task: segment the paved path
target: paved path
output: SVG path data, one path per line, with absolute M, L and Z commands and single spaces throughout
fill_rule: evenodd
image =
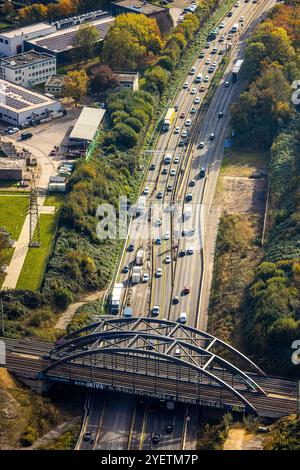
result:
M 23 450 L 35 450 L 41 447 L 43 447 L 50 443 L 61 436 L 61 435 L 74 425 L 80 422 L 81 418 L 82 417 L 76 417 L 62 423 L 40 438 L 36 440 L 32 446 L 28 447 L 27 447 Z
M 102 291 L 97 291 L 93 293 L 86 296 L 82 301 L 74 303 L 68 306 L 68 307 L 65 312 L 63 312 L 56 324 L 55 327 L 57 329 L 62 329 L 60 330 L 66 329 L 66 328 L 79 308 L 88 302 L 89 302 L 101 299 L 105 292 L 105 290 L 100 290 Z

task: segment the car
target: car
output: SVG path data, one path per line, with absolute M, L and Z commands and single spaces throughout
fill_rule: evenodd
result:
M 204 78 L 203 82 L 204 80 L 204 84 L 205 83 L 209 82 L 209 77 L 207 74 Z
M 176 174 L 176 170 L 175 169 L 171 169 L 170 174 L 170 176 L 174 177 Z
M 192 107 L 190 111 L 191 114 L 195 114 L 197 110 L 196 109 L 195 107 Z
M 220 111 L 218 114 L 218 118 L 223 118 L 224 114 L 223 111 Z
M 188 82 L 185 82 L 183 86 L 183 89 L 188 89 L 189 85 Z
M 225 25 L 225 23 L 226 22 L 222 21 L 219 26 L 220 29 L 224 29 Z
M 213 55 L 217 53 L 218 49 L 215 47 L 214 47 L 211 52 L 212 55 L 213 53 Z
M 232 35 L 230 32 L 227 37 L 227 40 L 231 40 L 232 39 Z
M 220 49 L 218 53 L 219 55 L 223 55 L 224 54 L 224 50 L 222 49 Z
M 205 90 L 205 86 L 203 85 L 202 84 L 199 88 L 199 92 L 204 92 Z
M 200 149 L 203 149 L 205 145 L 203 141 L 202 141 L 198 144 L 198 148 Z
M 180 157 L 176 156 L 174 158 L 174 164 L 178 164 L 180 159 L 178 158 Z
M 167 168 L 163 168 L 162 173 L 162 175 L 167 175 L 168 171 Z
M 185 122 L 185 126 L 189 127 L 190 126 L 192 122 L 191 119 L 187 119 Z
M 186 201 L 188 202 L 192 201 L 193 197 L 191 193 L 188 193 L 186 196 Z
M 196 105 L 200 103 L 200 97 L 196 97 L 194 100 L 194 104 L 196 104 Z
M 189 183 L 189 186 L 194 187 L 196 183 L 195 180 L 196 179 L 192 179 Z
M 8 133 L 11 135 L 16 133 L 19 132 L 20 129 L 17 127 L 13 127 L 9 129 Z
M 172 185 L 168 185 L 167 188 L 167 192 L 172 192 L 173 190 L 173 186 Z
M 178 304 L 179 302 L 179 296 L 175 296 L 173 299 L 173 304 Z
M 230 82 L 229 81 L 225 81 L 224 84 L 225 88 L 228 88 L 230 86 Z
M 194 75 L 196 70 L 195 67 L 192 67 L 190 70 L 190 75 Z
M 205 53 L 202 51 L 201 53 L 200 51 L 199 58 L 201 59 L 205 57 Z
M 24 132 L 22 133 L 21 134 L 21 140 L 26 140 L 34 136 L 33 135 L 31 132 Z
M 190 287 L 188 286 L 184 286 L 183 290 L 183 294 L 186 295 L 190 293 Z
M 165 262 L 166 264 L 170 264 L 171 262 L 171 256 L 170 255 L 166 255 Z
M 155 164 L 151 164 L 150 166 L 150 170 L 152 171 L 155 170 L 156 166 Z
M 238 3 L 237 1 L 235 5 L 233 6 L 238 7 L 240 6 L 240 2 L 238 0 Z
M 180 117 L 181 118 L 185 118 L 185 112 L 181 112 Z
M 158 237 L 155 242 L 157 246 L 158 245 L 161 245 L 161 238 Z
M 209 49 L 210 47 L 210 43 L 208 43 L 210 42 L 206 43 L 204 47 L 205 49 Z
M 204 178 L 206 173 L 206 168 L 204 167 L 202 167 L 200 171 L 200 178 Z
M 216 69 L 212 66 L 211 65 L 208 69 L 208 73 L 213 73 L 215 70 Z
M 160 440 L 160 434 L 157 434 L 157 433 L 153 435 L 152 440 L 154 444 L 158 443 Z
M 192 246 L 187 249 L 187 254 L 192 255 L 194 252 L 194 246 L 193 248 Z
M 157 194 L 157 199 L 162 199 L 163 197 L 163 192 L 161 191 L 160 190 Z
M 127 265 L 126 264 L 123 268 L 122 272 L 124 273 L 128 273 L 129 271 L 129 266 Z
M 208 57 L 205 62 L 206 65 L 209 65 L 211 61 L 210 57 L 209 59 Z
M 162 269 L 161 268 L 157 268 L 156 273 L 156 277 L 158 278 L 162 276 Z
M 187 319 L 187 315 L 186 312 L 181 312 L 179 319 L 179 322 L 182 323 L 186 323 Z
M 134 244 L 132 243 L 131 242 L 128 246 L 128 252 L 133 252 L 134 250 Z
M 186 254 L 185 249 L 184 251 L 183 249 L 179 251 L 179 257 L 184 257 Z
M 90 441 L 91 437 L 91 432 L 88 431 L 84 434 L 83 439 L 85 441 Z
M 233 16 L 233 12 L 231 11 L 229 11 L 227 15 L 228 17 L 232 17 Z
M 148 195 L 149 193 L 149 187 L 145 187 L 143 193 L 145 194 L 143 195 Z
M 210 137 L 210 139 L 212 142 L 215 138 L 215 134 L 213 133 L 211 133 L 209 139 Z
M 155 225 L 159 227 L 160 225 L 161 227 L 161 219 L 156 219 L 155 224 Z
M 196 94 L 197 90 L 194 86 L 191 90 L 191 94 L 194 95 Z
M 183 147 L 185 144 L 184 140 L 181 139 L 178 143 L 178 145 L 179 147 Z
M 152 309 L 152 312 L 153 316 L 158 316 L 160 312 L 160 306 L 156 305 L 154 305 Z
M 225 36 L 223 35 L 221 35 L 219 39 L 219 42 L 224 42 L 225 40 Z
M 215 69 L 217 67 L 217 63 L 215 60 L 212 64 L 212 65 Z
M 170 238 L 170 232 L 168 231 L 166 231 L 164 237 L 165 240 L 169 240 Z
M 242 22 L 240 23 L 244 22 L 244 16 L 241 16 L 239 20 L 239 22 Z
M 177 125 L 174 130 L 174 134 L 179 134 L 180 133 L 180 129 Z
M 173 425 L 171 424 L 167 424 L 165 429 L 166 433 L 170 434 L 171 433 L 173 432 Z
M 176 112 L 179 110 L 179 105 L 175 105 L 174 108 Z
M 58 149 L 54 148 L 50 151 L 49 155 L 51 156 L 55 156 L 57 154 L 57 150 Z
M 187 137 L 187 131 L 185 130 L 183 130 L 181 134 L 182 137 L 185 138 Z
M 147 283 L 149 281 L 149 277 L 148 273 L 144 273 L 142 277 L 142 281 L 143 283 Z

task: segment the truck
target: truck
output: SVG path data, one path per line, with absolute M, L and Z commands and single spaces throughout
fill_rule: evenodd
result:
M 136 257 L 136 265 L 143 265 L 144 259 L 144 251 L 141 249 L 140 248 L 137 252 Z
M 119 312 L 121 297 L 122 292 L 123 288 L 123 284 L 121 283 L 115 283 L 115 284 L 112 291 L 111 298 L 110 307 L 110 311 L 112 314 L 116 314 Z
M 171 125 L 174 120 L 175 116 L 175 108 L 169 108 L 165 116 L 163 125 L 163 129 L 164 131 L 168 131 L 169 130 Z
M 127 318 L 131 318 L 132 316 L 132 307 L 128 306 L 127 305 L 124 309 L 124 317 Z
M 192 207 L 190 206 L 186 206 L 184 207 L 183 216 L 183 220 L 186 220 L 190 218 L 192 214 Z
M 242 59 L 238 59 L 240 60 L 237 60 L 233 68 L 232 73 L 232 82 L 237 82 L 238 79 L 240 74 L 240 71 L 244 61 Z
M 142 267 L 140 266 L 135 265 L 133 268 L 132 273 L 132 277 L 131 282 L 132 280 L 132 284 L 136 284 L 140 282 L 141 281 L 142 271 Z
M 135 215 L 138 216 L 143 215 L 145 211 L 146 203 L 146 196 L 140 196 L 137 201 Z

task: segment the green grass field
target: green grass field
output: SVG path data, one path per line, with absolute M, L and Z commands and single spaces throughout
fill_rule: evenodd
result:
M 17 285 L 17 289 L 28 289 L 34 291 L 39 290 L 43 278 L 46 266 L 51 249 L 55 233 L 58 220 L 58 211 L 54 214 L 40 214 L 40 230 L 41 246 L 29 248 Z M 35 231 L 34 239 L 37 235 Z
M 0 227 L 4 227 L 11 235 L 11 239 L 17 240 L 19 236 L 27 214 L 28 210 L 29 203 L 29 199 L 27 194 L 23 195 L 15 195 L 7 194 L 0 193 Z

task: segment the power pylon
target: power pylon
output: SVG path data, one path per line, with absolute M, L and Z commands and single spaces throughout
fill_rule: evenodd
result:
M 40 247 L 40 226 L 39 221 L 38 198 L 38 194 L 35 182 L 35 177 L 33 172 L 32 175 L 31 183 L 30 198 L 30 209 L 29 217 L 30 215 L 29 240 L 29 247 Z M 33 239 L 35 231 L 36 229 L 37 238 Z

